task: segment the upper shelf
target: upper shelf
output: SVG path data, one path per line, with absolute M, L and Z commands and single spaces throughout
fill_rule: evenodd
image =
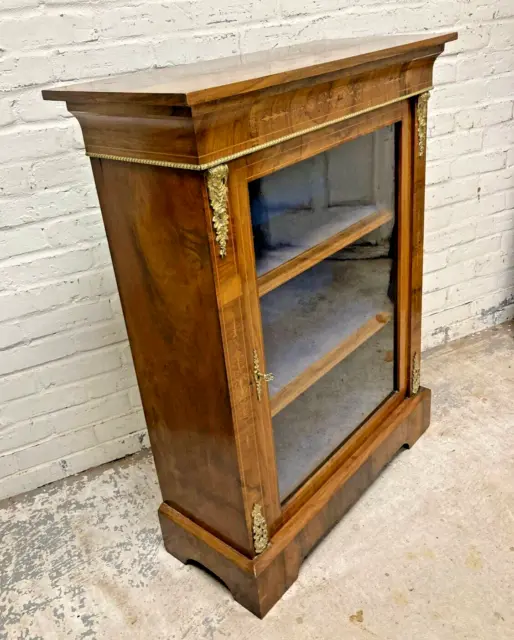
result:
M 424 49 L 440 46 L 457 38 L 456 32 L 444 34 L 406 35 L 325 40 L 202 62 L 141 71 L 110 78 L 43 91 L 44 98 L 48 100 L 69 100 L 83 103 L 90 102 L 122 100 L 151 104 L 190 106 L 308 78 L 390 58 L 402 54 L 416 53 Z
M 290 211 L 273 219 L 273 236 L 274 246 L 267 251 L 265 255 L 256 261 L 259 295 L 263 295 L 331 255 L 393 219 L 393 213 L 387 209 L 379 209 L 374 205 L 357 205 L 328 208 L 315 215 L 310 211 L 299 212 Z

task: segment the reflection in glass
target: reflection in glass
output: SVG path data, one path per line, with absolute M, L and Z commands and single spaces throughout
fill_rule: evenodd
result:
M 394 388 L 394 364 L 393 360 L 394 330 L 392 323 L 388 323 L 384 328 L 373 336 L 272 419 L 279 479 L 279 490 L 282 501 L 289 495 L 350 436 L 353 431 L 384 401 Z
M 266 367 L 275 376 L 268 386 L 277 459 L 280 494 L 283 500 L 307 479 L 396 389 L 395 327 L 397 254 L 395 202 L 395 133 L 393 127 L 387 127 L 249 183 L 249 191 L 257 275 L 271 281 L 277 271 L 282 273 L 260 298 Z
M 388 127 L 340 146 L 264 177 L 249 184 L 249 190 L 257 274 L 262 275 L 297 256 L 306 250 L 330 238 L 376 212 L 386 210 L 392 212 L 394 208 L 394 130 Z M 390 225 L 368 238 L 369 242 L 383 243 L 388 240 L 391 230 Z

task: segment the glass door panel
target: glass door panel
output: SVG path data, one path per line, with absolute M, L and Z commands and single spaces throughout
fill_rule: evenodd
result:
M 249 186 L 256 265 L 259 284 L 262 326 L 267 369 L 275 378 L 268 384 L 278 467 L 280 495 L 283 500 L 306 480 L 396 388 L 395 308 L 396 304 L 395 127 L 387 127 L 252 182 Z
M 387 397 L 394 390 L 394 323 L 387 323 L 382 330 L 373 335 L 321 378 L 304 393 L 273 417 L 273 425 L 279 481 L 279 490 L 282 500 L 288 496 L 350 436 L 357 426 L 363 422 Z
M 392 128 L 387 128 L 345 144 L 252 182 L 249 186 L 257 276 L 267 291 L 285 281 L 284 273 L 288 268 L 298 271 L 308 268 L 310 260 L 330 255 L 368 233 L 392 221 L 394 202 L 394 156 L 382 160 L 381 156 L 394 149 Z

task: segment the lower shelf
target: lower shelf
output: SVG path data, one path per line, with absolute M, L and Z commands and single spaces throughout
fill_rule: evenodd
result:
M 280 495 L 282 501 L 309 477 L 394 390 L 394 326 L 390 321 L 328 373 L 273 418 L 273 425 Z
M 268 387 L 271 399 L 307 370 L 343 342 L 352 338 L 364 324 L 378 315 L 389 316 L 395 311 L 388 295 L 390 286 L 393 260 L 384 258 L 376 260 L 326 260 L 261 298 L 261 314 L 267 370 L 275 375 Z

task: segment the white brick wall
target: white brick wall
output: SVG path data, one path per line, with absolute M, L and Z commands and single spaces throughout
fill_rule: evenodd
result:
M 437 62 L 429 112 L 424 319 L 424 347 L 430 347 L 505 320 L 514 315 L 514 1 L 504 0 L 234 0 L 0 0 L 0 499 L 135 451 L 147 444 L 141 408 L 89 164 L 83 153 L 80 129 L 61 104 L 43 102 L 39 94 L 44 87 L 160 65 L 182 63 L 315 39 L 408 32 L 459 30 L 460 40 L 447 46 L 447 54 Z

